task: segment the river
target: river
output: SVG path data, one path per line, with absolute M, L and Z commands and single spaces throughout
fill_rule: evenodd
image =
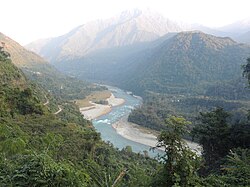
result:
M 118 134 L 114 128 L 113 129 L 112 124 L 116 122 L 122 118 L 130 113 L 132 109 L 140 105 L 142 101 L 138 98 L 131 95 L 120 89 L 113 87 L 107 86 L 110 91 L 118 98 L 122 98 L 126 101 L 125 102 L 124 104 L 119 106 L 113 107 L 111 112 L 96 119 L 92 121 L 95 128 L 96 128 L 97 132 L 100 132 L 101 134 L 102 139 L 107 142 L 111 142 L 114 146 L 120 149 L 124 148 L 127 146 L 131 146 L 133 151 L 134 152 L 143 154 L 143 151 L 148 151 L 149 156 L 154 157 L 158 155 L 161 151 L 157 150 L 153 151 L 149 149 L 152 147 L 145 145 L 141 144 L 127 139 Z

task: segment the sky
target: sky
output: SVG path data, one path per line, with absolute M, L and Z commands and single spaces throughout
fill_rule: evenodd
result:
M 87 22 L 99 19 L 105 19 L 117 15 L 122 11 L 136 8 L 143 9 L 149 8 L 160 13 L 167 18 L 177 21 L 181 21 L 185 23 L 198 23 L 210 27 L 220 27 L 246 18 L 250 18 L 250 14 L 249 10 L 250 4 L 250 0 L 122 0 L 124 1 L 118 0 L 0 0 L 1 5 L 0 10 L 1 21 L 0 26 L 0 32 L 10 37 L 23 45 L 27 44 L 38 39 L 59 36 L 68 32 L 74 28 Z

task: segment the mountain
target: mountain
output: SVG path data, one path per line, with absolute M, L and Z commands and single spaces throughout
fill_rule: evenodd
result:
M 250 44 L 250 31 L 247 32 L 242 34 L 237 37 L 236 40 L 240 42 Z
M 9 53 L 5 51 L 3 46 L 0 46 L 0 118 L 13 116 L 15 114 L 20 114 L 24 115 L 29 114 L 43 114 L 44 112 L 42 105 L 38 100 L 24 74 L 11 62 Z
M 219 30 L 231 33 L 234 33 L 238 35 L 245 33 L 249 31 L 250 31 L 250 18 L 245 18 L 247 19 L 240 20 L 233 23 L 217 29 L 219 29 Z
M 165 18 L 161 15 L 155 12 L 149 10 L 143 11 L 137 9 L 129 11 L 124 11 L 119 15 L 106 20 L 99 20 L 87 23 L 74 29 L 70 32 L 62 36 L 50 39 L 42 40 L 32 43 L 26 46 L 30 50 L 34 51 L 54 63 L 55 63 L 61 60 L 70 59 L 75 59 L 83 56 L 98 49 L 110 48 L 120 46 L 124 46 L 134 44 L 139 42 L 152 41 L 168 33 L 175 32 L 179 32 L 185 30 L 184 26 Z
M 66 99 L 79 98 L 83 98 L 91 92 L 95 90 L 104 89 L 83 81 L 78 80 L 72 77 L 67 76 L 61 73 L 44 59 L 33 52 L 29 51 L 16 42 L 10 38 L 1 33 L 0 34 L 0 42 L 4 45 L 4 49 L 10 54 L 12 61 L 16 66 L 22 69 L 22 70 L 28 78 L 34 81 L 53 94 Z
M 250 47 L 246 45 L 238 43 L 227 37 L 218 37 L 197 31 L 192 32 L 182 32 L 170 37 L 165 36 L 156 41 L 142 44 L 144 47 L 137 51 L 132 48 L 128 47 L 130 49 L 118 48 L 112 49 L 112 53 L 117 54 L 117 57 L 109 56 L 107 50 L 87 56 L 66 66 L 62 70 L 71 74 L 86 79 L 98 81 L 104 81 L 115 84 L 123 88 L 134 91 L 138 94 L 142 94 L 146 91 L 177 93 L 195 93 L 203 94 L 208 86 L 217 82 L 229 81 L 241 77 L 241 66 L 250 53 Z M 119 55 L 119 53 L 125 54 L 127 55 Z
M 153 41 L 167 35 L 172 36 L 176 33 L 184 31 L 200 30 L 209 34 L 220 36 L 227 36 L 231 33 L 209 28 L 199 24 L 188 24 L 172 21 L 164 17 L 160 14 L 147 9 L 147 10 L 141 10 L 135 9 L 122 12 L 121 14 L 105 20 L 97 20 L 81 25 L 70 31 L 70 32 L 58 37 L 38 40 L 27 45 L 26 48 L 37 53 L 59 68 L 65 65 L 69 65 L 73 61 L 79 61 L 82 57 L 91 56 L 95 58 L 95 53 L 99 54 L 104 52 L 105 50 L 110 51 L 115 48 L 119 47 L 127 49 L 131 47 L 137 51 L 141 49 L 145 43 Z M 141 48 L 136 49 L 137 45 Z
M 47 65 L 48 63 L 42 58 L 33 52 L 27 50 L 19 44 L 7 36 L 0 32 L 0 41 L 3 42 L 5 50 L 9 52 L 11 55 L 12 61 L 16 66 L 21 67 L 29 67 L 37 65 Z
M 65 186 L 69 187 L 96 186 L 111 186 L 114 182 L 121 171 L 125 172 L 123 168 L 130 168 L 130 172 L 133 172 L 133 176 L 118 182 L 124 186 L 145 186 L 151 179 L 152 171 L 156 171 L 160 165 L 157 161 L 136 153 L 124 149 L 120 151 L 109 144 L 101 140 L 100 134 L 95 131 L 90 121 L 85 120 L 80 113 L 78 108 L 71 102 L 58 99 L 56 101 L 60 102 L 61 109 L 59 113 L 50 111 L 50 104 L 54 101 L 52 97 L 45 104 L 36 96 L 39 91 L 35 85 L 31 84 L 19 68 L 12 63 L 10 53 L 6 52 L 5 45 L 0 44 L 0 151 L 0 186 L 18 186 L 22 187 L 31 186 Z M 109 180 L 105 180 L 106 172 L 109 176 Z M 47 92 L 43 94 L 49 95 Z M 134 167 L 137 163 L 138 166 Z
M 217 37 L 200 32 L 182 32 L 167 40 L 155 49 L 149 59 L 144 60 L 139 67 L 139 69 L 130 76 L 130 81 L 123 83 L 129 87 L 127 88 L 132 88 L 138 92 L 141 92 L 147 90 L 159 92 L 188 93 L 202 93 L 203 88 L 216 82 L 232 80 L 241 76 L 241 65 L 245 63 L 245 60 L 248 56 L 250 52 L 250 47 L 248 46 L 239 44 L 229 38 Z

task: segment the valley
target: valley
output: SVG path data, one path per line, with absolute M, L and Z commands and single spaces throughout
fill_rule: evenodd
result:
M 44 26 L 44 30 L 49 29 L 50 35 L 57 26 L 61 34 L 31 42 L 24 47 L 0 31 L 0 187 L 28 186 L 97 187 L 163 187 L 167 186 L 184 187 L 235 187 L 250 186 L 250 58 L 250 48 L 249 41 L 250 23 L 249 18 L 236 21 L 232 19 L 230 24 L 216 27 L 210 27 L 194 23 L 187 23 L 166 17 L 167 13 L 149 10 L 131 9 L 109 17 L 105 16 L 87 22 L 87 17 L 81 17 L 84 21 L 78 21 L 79 25 L 64 33 L 59 27 L 61 21 L 65 22 L 65 28 L 68 23 L 76 21 L 79 17 L 70 17 L 76 14 L 69 8 L 77 3 L 72 1 L 65 10 L 61 1 L 63 14 L 57 9 L 52 11 L 61 16 L 50 26 Z M 88 14 L 87 3 L 81 6 L 80 14 Z M 46 11 L 54 6 L 52 2 L 48 4 L 44 2 Z M 210 14 L 205 16 L 214 22 L 219 21 Z M 32 18 L 29 11 L 29 19 L 23 19 L 23 23 Z M 178 7 L 174 12 L 182 15 Z M 30 30 L 37 22 L 30 23 Z M 89 8 L 95 15 L 97 10 Z M 51 21 L 44 15 L 43 20 Z M 47 22 L 37 20 L 42 25 Z M 166 11 L 168 6 L 161 6 Z M 221 6 L 217 3 L 213 8 Z

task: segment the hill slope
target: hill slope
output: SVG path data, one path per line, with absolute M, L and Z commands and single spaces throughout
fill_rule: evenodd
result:
M 210 83 L 221 81 L 231 80 L 240 76 L 241 72 L 240 68 L 249 54 L 250 50 L 249 46 L 242 45 L 235 42 L 229 38 L 221 38 L 199 32 L 183 32 L 168 40 L 156 48 L 149 59 L 144 61 L 140 67 L 140 70 L 131 77 L 127 84 L 129 86 L 133 85 L 134 89 L 141 90 L 149 90 L 161 92 L 162 91 L 172 91 L 176 89 L 177 92 L 193 92 L 195 87 L 197 88 L 201 88 Z M 135 83 L 139 83 L 139 86 Z
M 131 47 L 130 52 L 125 55 L 119 55 L 119 50 L 121 54 L 125 54 L 126 49 L 122 48 L 113 49 L 112 53 L 108 53 L 107 50 L 90 55 L 71 63 L 71 67 L 67 65 L 64 71 L 81 77 L 82 78 L 110 82 L 126 89 L 128 89 L 140 94 L 147 90 L 150 91 L 176 93 L 204 93 L 204 88 L 209 86 L 217 82 L 229 81 L 240 77 L 241 73 L 241 66 L 250 53 L 250 46 L 239 44 L 229 38 L 217 37 L 196 31 L 198 32 L 183 32 L 169 38 L 164 37 L 155 42 L 145 43 L 140 50 L 135 50 Z M 108 54 L 117 54 L 116 59 L 114 56 Z
M 119 151 L 101 140 L 100 134 L 94 131 L 89 121 L 83 119 L 78 109 L 74 108 L 71 102 L 65 103 L 63 111 L 59 114 L 52 113 L 47 110 L 48 105 L 44 106 L 36 96 L 37 89 L 33 88 L 24 75 L 11 61 L 9 54 L 0 47 L 0 182 L 1 186 L 9 186 L 10 184 L 14 186 L 67 186 L 71 187 L 90 186 L 99 186 L 112 185 L 118 175 L 125 167 L 130 169 L 130 173 L 134 176 L 119 180 L 125 186 L 129 186 L 132 182 L 132 186 L 144 186 L 150 181 L 152 174 L 159 166 L 157 162 L 134 153 L 126 151 Z M 108 181 L 105 176 L 108 172 L 109 177 Z
M 29 51 L 24 48 L 19 44 L 7 36 L 0 32 L 0 41 L 4 43 L 5 47 L 4 47 L 6 51 L 8 51 L 11 55 L 12 62 L 17 66 L 20 67 L 30 67 L 38 65 L 47 65 L 48 63 L 42 58 L 33 52 Z
M 79 98 L 83 98 L 87 95 L 92 91 L 97 89 L 103 89 L 90 84 L 65 75 L 60 72 L 51 65 L 45 60 L 33 52 L 27 50 L 19 44 L 10 38 L 1 33 L 0 34 L 0 42 L 2 42 L 6 51 L 10 53 L 12 61 L 15 65 L 23 70 L 26 76 L 42 86 L 47 90 L 50 90 L 53 94 L 66 99 Z
M 44 112 L 43 108 L 41 104 L 38 100 L 36 96 L 33 92 L 30 85 L 27 80 L 23 73 L 15 66 L 14 66 L 9 58 L 9 54 L 5 52 L 1 46 L 0 48 L 0 117 L 5 117 L 12 116 L 16 114 L 24 114 L 22 115 L 31 114 L 43 114 Z

